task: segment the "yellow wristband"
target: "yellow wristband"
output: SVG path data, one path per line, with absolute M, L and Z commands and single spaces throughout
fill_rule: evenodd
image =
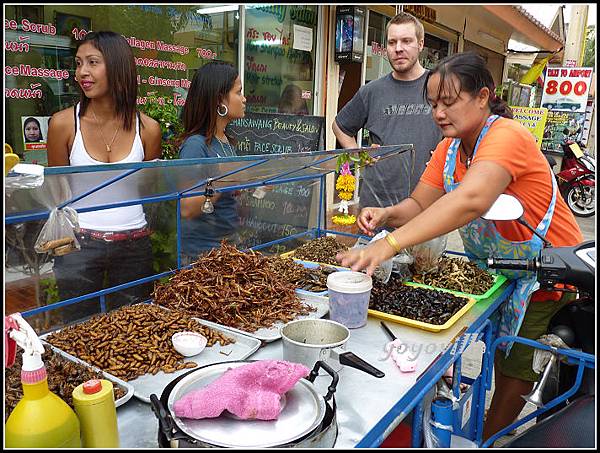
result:
M 396 240 L 392 235 L 393 234 L 386 234 L 385 239 L 390 246 L 392 247 L 396 254 L 400 253 L 401 249 L 402 250 L 400 246 Z

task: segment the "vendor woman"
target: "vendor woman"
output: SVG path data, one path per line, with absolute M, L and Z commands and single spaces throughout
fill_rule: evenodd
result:
M 573 246 L 583 241 L 579 227 L 559 192 L 554 176 L 543 154 L 539 151 L 533 136 L 527 129 L 514 120 L 508 106 L 495 95 L 493 79 L 482 57 L 472 52 L 453 54 L 444 59 L 428 75 L 426 90 L 434 119 L 445 137 L 436 148 L 426 169 L 413 193 L 399 204 L 385 208 L 364 207 L 358 218 L 358 225 L 364 233 L 371 235 L 378 226 L 396 227 L 393 233 L 364 249 L 353 249 L 338 255 L 338 262 L 356 271 L 364 269 L 371 275 L 376 266 L 404 249 L 458 229 L 468 257 L 481 263 L 490 255 L 501 258 L 534 258 L 542 247 L 542 241 L 515 221 L 491 222 L 480 218 L 502 193 L 513 195 L 524 205 L 526 221 L 555 246 Z M 504 344 L 495 359 L 495 391 L 484 429 L 484 440 L 517 419 L 525 403 L 521 395 L 529 394 L 539 376 L 532 371 L 533 348 L 519 344 Z M 546 332 L 550 318 L 565 304 L 572 300 L 572 294 L 536 290 L 539 286 L 531 274 L 513 273 L 511 277 L 516 279 L 516 287 L 509 300 L 502 305 L 499 335 L 517 335 L 534 340 Z

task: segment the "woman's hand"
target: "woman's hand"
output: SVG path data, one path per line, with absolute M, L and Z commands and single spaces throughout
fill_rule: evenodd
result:
M 361 231 L 366 234 L 370 236 L 374 236 L 374 231 L 377 227 L 385 225 L 389 217 L 389 213 L 385 208 L 367 207 L 362 209 L 357 220 L 357 224 Z
M 345 252 L 341 252 L 336 255 L 336 259 L 343 267 L 350 267 L 354 271 L 359 271 L 366 269 L 368 275 L 372 276 L 378 265 L 394 256 L 395 252 L 385 239 L 378 240 L 366 247 L 351 249 Z

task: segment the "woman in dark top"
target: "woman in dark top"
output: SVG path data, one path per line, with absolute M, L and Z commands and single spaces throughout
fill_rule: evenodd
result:
M 214 61 L 207 64 L 196 71 L 182 112 L 184 131 L 181 140 L 179 158 L 230 157 L 236 155 L 236 150 L 224 132 L 228 123 L 236 119 L 244 117 L 246 99 L 242 93 L 242 84 L 237 70 L 228 63 Z M 237 201 L 230 193 L 214 195 L 210 200 L 214 205 L 214 212 L 208 213 L 202 209 L 206 200 L 204 196 L 181 199 L 182 232 L 181 236 L 182 250 L 182 264 L 186 265 L 197 259 L 199 255 L 219 246 L 222 239 L 226 238 L 235 232 L 238 225 Z M 209 177 L 209 173 L 198 175 L 203 179 Z

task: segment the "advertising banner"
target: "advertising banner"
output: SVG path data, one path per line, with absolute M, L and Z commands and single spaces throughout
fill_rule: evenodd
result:
M 513 118 L 528 128 L 535 138 L 539 150 L 540 149 L 542 141 L 548 113 L 548 109 L 544 108 L 534 108 L 515 106 L 510 106 L 513 113 Z
M 546 77 L 540 106 L 555 111 L 585 112 L 593 72 L 593 68 L 572 68 L 565 67 L 561 68 L 547 68 Z
M 583 131 L 583 126 L 585 118 L 585 113 L 559 112 L 549 111 L 544 131 L 541 149 L 544 152 L 562 153 L 562 146 L 566 140 L 581 140 Z

